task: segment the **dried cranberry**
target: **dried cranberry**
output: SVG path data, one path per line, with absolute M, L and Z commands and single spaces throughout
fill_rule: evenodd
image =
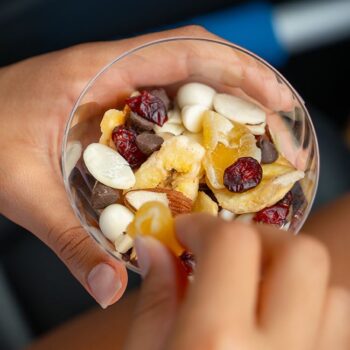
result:
M 159 97 L 153 96 L 150 92 L 143 90 L 140 95 L 132 97 L 126 99 L 126 103 L 130 108 L 134 112 L 140 116 L 150 121 L 155 123 L 160 126 L 161 126 L 168 120 L 166 108 L 163 101 Z
M 189 275 L 193 274 L 194 269 L 195 265 L 195 261 L 194 256 L 193 254 L 186 251 L 181 254 L 180 259 L 182 263 L 187 274 Z
M 256 222 L 269 224 L 281 226 L 286 222 L 286 219 L 289 213 L 291 202 L 292 204 L 293 197 L 291 192 L 288 192 L 285 197 L 278 202 L 274 205 L 270 207 L 265 208 L 260 211 L 256 213 L 253 220 Z
M 145 154 L 143 154 L 136 144 L 136 140 L 137 134 L 134 130 L 123 127 L 125 126 L 121 126 L 114 129 L 112 133 L 112 139 L 115 145 L 117 150 L 126 160 L 132 168 L 140 166 L 147 158 Z
M 262 168 L 258 161 L 251 157 L 241 157 L 237 161 L 227 168 L 225 169 L 224 176 L 224 184 L 227 189 L 232 192 L 239 193 L 244 192 L 257 186 L 261 182 L 262 176 Z

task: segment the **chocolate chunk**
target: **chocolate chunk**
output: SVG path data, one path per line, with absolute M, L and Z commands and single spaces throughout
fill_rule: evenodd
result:
M 104 185 L 104 184 L 97 182 L 96 183 L 92 191 L 91 198 L 91 204 L 94 209 L 102 209 L 106 207 L 111 204 L 116 203 L 120 197 L 120 194 L 114 189 Z
M 257 142 L 257 146 L 261 149 L 262 156 L 261 154 L 261 163 L 264 164 L 268 164 L 272 163 L 277 160 L 278 156 L 278 153 L 273 143 L 269 140 L 267 136 L 263 135 L 264 136 L 261 136 Z
M 149 92 L 154 96 L 159 97 L 157 98 L 161 99 L 165 106 L 167 111 L 170 109 L 171 103 L 171 102 L 166 92 L 163 88 L 157 88 L 159 89 L 154 89 Z
M 160 149 L 161 146 L 164 141 L 163 138 L 155 134 L 149 133 L 144 132 L 136 137 L 136 144 L 138 147 L 144 154 L 149 155 L 156 151 Z
M 292 188 L 291 190 L 292 196 L 292 200 L 293 214 L 300 210 L 303 210 L 307 204 L 307 200 L 305 196 L 302 188 L 299 182 L 296 182 Z
M 152 122 L 138 115 L 138 114 L 131 111 L 129 115 L 129 117 L 127 121 L 128 126 L 132 127 L 134 130 L 138 132 L 149 131 L 153 130 L 153 128 L 155 124 Z
M 93 185 L 96 181 L 91 175 L 85 172 L 77 167 L 75 167 L 72 172 L 69 179 L 72 187 L 72 191 L 76 194 L 76 203 L 79 209 L 80 210 L 84 210 L 92 220 L 92 221 L 97 223 L 99 215 L 94 208 L 92 208 L 90 200 L 92 191 Z
M 92 187 L 93 187 L 96 180 L 92 177 L 89 173 L 85 172 L 85 169 L 81 170 L 77 167 L 75 167 L 72 171 L 70 175 L 69 180 L 72 186 L 83 196 L 87 199 L 89 199 L 92 191 Z

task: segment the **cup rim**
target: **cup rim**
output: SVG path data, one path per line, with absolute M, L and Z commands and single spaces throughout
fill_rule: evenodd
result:
M 240 46 L 224 40 L 207 38 L 198 36 L 171 36 L 171 37 L 154 40 L 145 43 L 128 50 L 117 56 L 111 61 L 101 68 L 88 82 L 78 97 L 71 111 L 65 126 L 61 149 L 61 170 L 65 188 L 71 205 L 82 226 L 97 242 L 106 252 L 116 258 L 114 254 L 103 246 L 84 223 L 81 217 L 78 209 L 74 201 L 72 192 L 70 188 L 65 166 L 67 157 L 66 149 L 70 127 L 76 111 L 87 91 L 92 87 L 96 80 L 114 64 L 126 57 L 146 48 L 171 42 L 182 41 L 196 41 L 216 44 L 225 46 L 239 51 L 257 60 L 274 72 L 291 91 L 294 95 L 305 113 L 305 117 L 310 125 L 311 132 L 315 143 L 315 155 L 317 164 L 314 189 L 307 207 L 301 220 L 295 230 L 296 235 L 303 226 L 313 206 L 319 182 L 320 160 L 319 148 L 316 131 L 309 113 L 305 105 L 305 102 L 288 80 L 275 68 L 262 58 L 248 50 Z M 134 266 L 128 263 L 125 263 L 132 271 L 139 272 Z

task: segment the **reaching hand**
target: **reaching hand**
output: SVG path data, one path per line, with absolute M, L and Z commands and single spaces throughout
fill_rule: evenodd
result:
M 160 243 L 150 238 L 137 238 L 136 247 L 144 281 L 126 349 L 131 350 L 141 349 L 194 350 L 229 350 L 234 349 L 257 350 L 334 350 L 347 350 L 350 344 L 350 298 L 346 291 L 328 286 L 329 260 L 326 249 L 317 241 L 301 235 L 297 237 L 270 227 L 258 226 L 254 227 L 232 222 L 228 223 L 210 216 L 195 215 L 177 218 L 177 234 L 183 244 L 196 255 L 197 263 L 193 282 L 186 285 L 185 275 L 178 263 Z

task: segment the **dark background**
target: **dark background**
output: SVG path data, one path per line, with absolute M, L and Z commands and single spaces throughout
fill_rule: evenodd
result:
M 0 66 L 4 66 L 32 56 L 83 42 L 115 39 L 130 36 L 166 25 L 189 19 L 195 16 L 245 2 L 230 0 L 205 0 L 197 1 L 179 0 L 174 1 L 148 0 L 119 1 L 105 0 L 96 1 L 10 0 L 0 0 Z M 70 275 L 66 269 L 48 249 L 29 233 L 0 216 L 0 349 L 11 349 L 23 344 L 29 339 L 39 335 L 84 310 L 95 305 L 93 301 Z M 350 39 L 291 56 L 287 63 L 279 69 L 303 97 L 309 107 L 317 130 L 320 143 L 322 164 L 321 182 L 316 205 L 320 205 L 348 190 L 350 186 L 348 173 L 350 156 L 341 140 L 349 118 L 350 108 L 349 84 L 350 72 Z M 137 278 L 132 274 L 132 284 L 137 283 Z M 270 1 L 276 5 L 287 1 Z

